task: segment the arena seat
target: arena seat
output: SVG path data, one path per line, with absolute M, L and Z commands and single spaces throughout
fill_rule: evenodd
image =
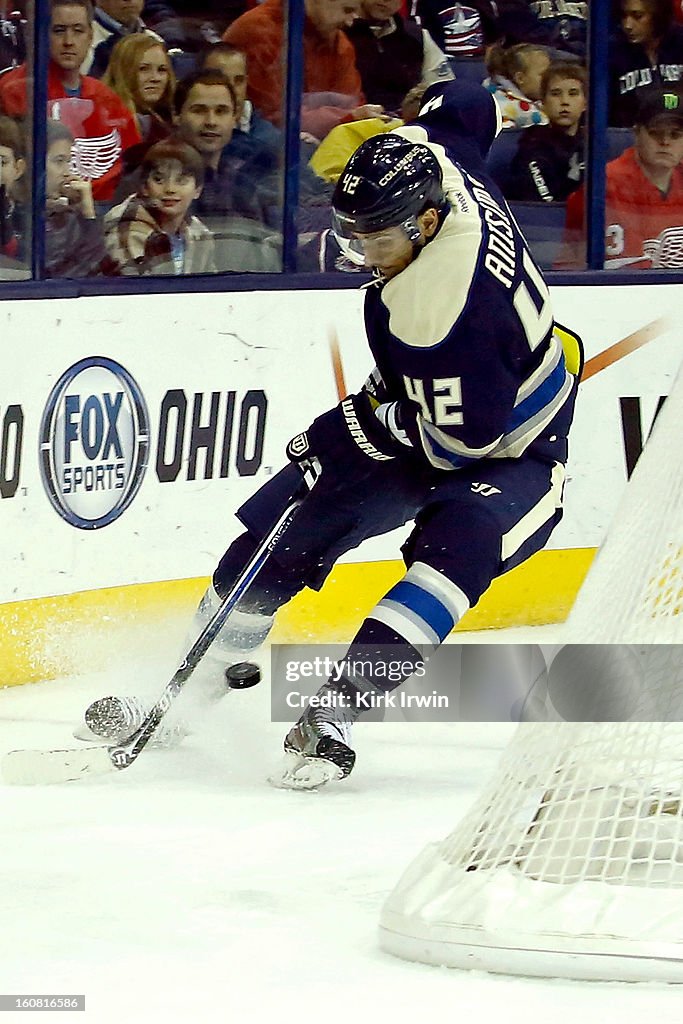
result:
M 565 203 L 527 202 L 509 202 L 509 206 L 522 231 L 537 262 L 542 269 L 552 269 L 554 263 L 559 255 L 564 236 L 565 220 Z

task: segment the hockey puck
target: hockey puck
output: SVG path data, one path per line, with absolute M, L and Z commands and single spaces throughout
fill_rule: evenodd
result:
M 256 664 L 248 662 L 243 662 L 230 665 L 225 672 L 226 683 L 230 689 L 246 689 L 257 685 L 261 680 L 261 673 L 260 669 Z

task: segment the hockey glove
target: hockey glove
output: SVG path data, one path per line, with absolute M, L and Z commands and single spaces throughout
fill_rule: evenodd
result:
M 346 479 L 364 477 L 380 463 L 386 463 L 405 452 L 406 448 L 382 424 L 375 413 L 376 402 L 364 391 L 358 394 L 345 398 L 333 409 L 316 418 L 306 432 L 298 435 L 289 442 L 286 449 L 288 458 L 294 462 L 317 456 L 323 470 L 333 471 Z

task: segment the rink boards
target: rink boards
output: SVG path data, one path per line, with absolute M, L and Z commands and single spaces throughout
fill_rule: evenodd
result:
M 7 367 L 0 385 L 0 549 L 5 570 L 0 581 L 1 667 L 4 685 L 63 674 L 77 665 L 92 668 L 115 653 L 119 628 L 176 611 L 180 619 L 189 614 L 216 561 L 239 528 L 232 513 L 251 492 L 281 466 L 283 445 L 346 390 L 358 390 L 372 366 L 362 333 L 361 293 L 355 291 L 126 296 L 1 303 L 0 318 Z M 625 485 L 628 474 L 683 355 L 676 319 L 683 286 L 558 288 L 553 295 L 556 318 L 581 333 L 588 361 L 572 434 L 565 517 L 546 550 L 496 583 L 463 623 L 470 629 L 560 621 L 565 617 Z M 287 608 L 278 623 L 278 637 L 343 640 L 402 571 L 397 556 L 405 530 L 365 544 L 337 567 L 320 595 L 305 593 Z

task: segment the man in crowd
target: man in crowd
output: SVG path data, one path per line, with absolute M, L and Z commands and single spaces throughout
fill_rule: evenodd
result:
M 90 0 L 52 0 L 50 39 L 50 61 L 48 73 L 48 115 L 50 119 L 63 122 L 74 136 L 73 159 L 78 176 L 92 182 L 93 198 L 98 201 L 107 201 L 111 199 L 122 172 L 122 154 L 126 149 L 140 141 L 140 134 L 133 114 L 113 91 L 95 79 L 79 72 L 88 52 L 92 38 L 93 9 Z M 0 77 L 0 108 L 13 117 L 25 116 L 27 112 L 27 65 L 23 64 Z
M 235 127 L 231 139 L 231 148 L 244 156 L 249 163 L 260 168 L 269 181 L 269 187 L 277 194 L 283 170 L 284 138 L 282 132 L 257 112 L 247 96 L 247 85 L 248 75 L 246 54 L 237 47 L 225 42 L 217 42 L 206 49 L 201 60 L 201 69 L 221 71 L 233 87 L 236 101 Z M 303 232 L 318 230 L 329 226 L 331 191 L 323 180 L 308 164 L 308 155 L 302 142 L 302 157 L 299 172 L 299 230 Z M 279 201 L 275 198 L 275 207 Z
M 174 21 L 191 22 L 197 23 L 204 32 L 212 30 L 222 32 L 232 20 L 244 12 L 248 5 L 246 0 L 146 0 L 143 13 L 146 23 L 164 34 L 164 25 Z
M 683 98 L 681 93 L 654 90 L 641 93 L 635 131 L 635 144 L 606 166 L 606 228 L 605 269 L 683 268 Z M 566 246 L 558 266 L 569 269 L 583 265 L 583 232 L 585 195 L 583 188 L 568 198 L 566 220 Z
M 350 117 L 369 117 L 382 112 L 379 108 L 365 106 L 360 76 L 356 66 L 353 46 L 342 29 L 352 25 L 360 10 L 360 0 L 305 0 L 306 16 L 303 37 L 304 89 L 301 128 L 318 140 L 322 139 L 333 126 Z M 246 52 L 248 59 L 248 95 L 258 110 L 277 126 L 282 122 L 284 89 L 282 68 L 283 58 L 283 28 L 284 16 L 282 0 L 265 0 L 231 24 L 223 38 Z
M 263 150 L 256 151 L 252 160 L 239 142 L 233 142 L 237 108 L 235 93 L 228 80 L 220 72 L 208 70 L 193 73 L 179 83 L 175 95 L 175 124 L 179 135 L 198 150 L 205 164 L 204 190 L 195 210 L 202 218 L 221 217 L 227 214 L 237 214 L 275 227 L 279 225 L 278 177 L 274 163 Z
M 5 11 L 0 4 L 0 71 L 17 66 L 26 59 L 26 49 L 27 21 L 21 11 L 17 11 L 15 7 L 22 6 L 16 3 L 12 5 L 15 10 Z
M 443 53 L 426 30 L 400 14 L 401 0 L 361 0 L 361 16 L 345 31 L 354 46 L 356 62 L 361 78 L 363 92 L 370 103 L 381 105 L 386 111 L 399 112 L 406 93 L 423 81 L 428 85 L 440 81 L 452 80 L 454 76 Z
M 208 46 L 200 58 L 200 66 L 202 70 L 214 70 L 223 74 L 233 87 L 236 103 L 234 139 L 241 139 L 248 145 L 255 147 L 264 147 L 274 153 L 281 152 L 283 148 L 283 137 L 280 131 L 257 111 L 247 96 L 248 70 L 246 53 L 237 46 L 222 41 Z

